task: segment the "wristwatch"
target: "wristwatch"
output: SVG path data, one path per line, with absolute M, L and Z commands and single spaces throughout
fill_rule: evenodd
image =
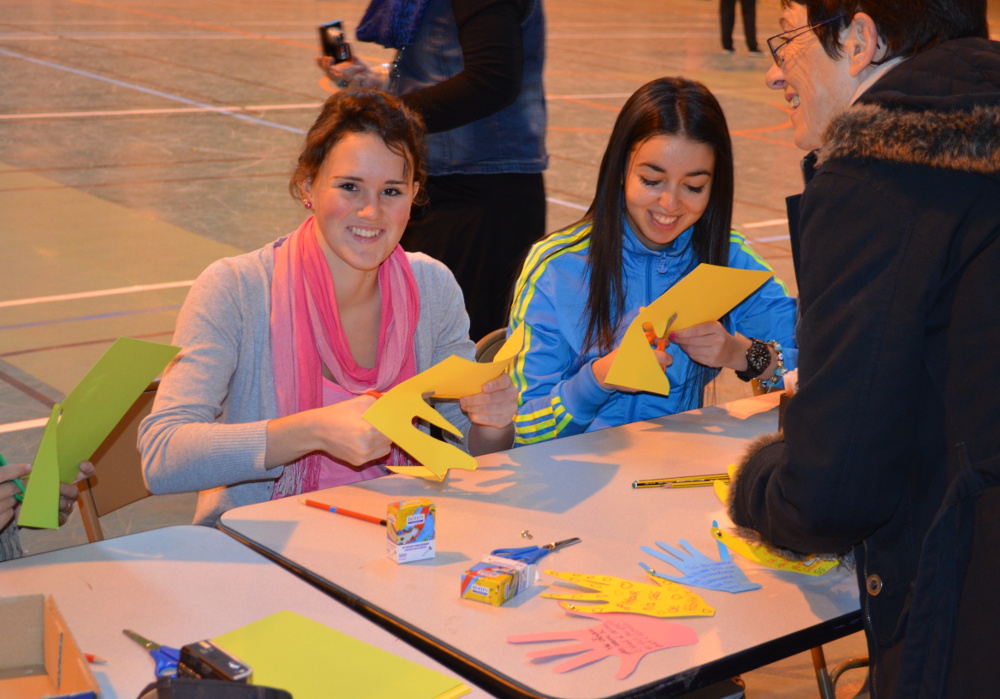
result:
M 752 343 L 750 348 L 746 351 L 747 369 L 743 371 L 736 371 L 736 376 L 743 381 L 749 381 L 761 375 L 767 368 L 771 361 L 771 355 L 767 344 L 755 338 L 749 338 Z

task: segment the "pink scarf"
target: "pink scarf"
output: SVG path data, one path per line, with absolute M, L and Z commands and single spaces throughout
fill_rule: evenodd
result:
M 371 389 L 383 392 L 417 373 L 413 339 L 419 317 L 419 291 L 409 261 L 399 245 L 378 268 L 378 284 L 381 297 L 381 315 L 375 368 L 370 369 L 359 366 L 352 355 L 340 321 L 332 276 L 317 237 L 314 217 L 310 217 L 292 235 L 274 247 L 275 264 L 271 292 L 271 346 L 278 414 L 284 416 L 323 406 L 322 366 L 329 370 L 336 384 L 351 394 L 360 395 Z M 317 490 L 321 468 L 355 468 L 315 451 L 287 465 L 275 485 L 272 499 Z

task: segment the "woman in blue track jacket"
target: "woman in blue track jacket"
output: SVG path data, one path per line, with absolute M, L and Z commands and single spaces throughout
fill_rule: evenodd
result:
M 616 122 L 600 168 L 595 199 L 583 220 L 536 243 L 529 253 L 516 286 L 509 330 L 525 325 L 525 344 L 512 369 L 519 396 L 519 409 L 515 418 L 516 444 L 526 444 L 694 409 L 701 405 L 704 388 L 724 365 L 737 371 L 739 378 L 777 383 L 782 372 L 795 367 L 794 330 L 797 303 L 774 276 L 719 322 L 706 323 L 672 333 L 665 351 L 656 351 L 671 386 L 670 396 L 620 390 L 604 381 L 622 335 L 635 315 L 702 262 L 739 268 L 771 271 L 767 264 L 749 248 L 741 235 L 730 230 L 733 194 L 732 149 L 725 118 L 717 101 L 702 84 L 680 78 L 660 78 L 640 88 L 625 104 Z

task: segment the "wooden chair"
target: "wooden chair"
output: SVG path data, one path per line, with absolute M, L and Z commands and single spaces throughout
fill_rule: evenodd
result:
M 489 333 L 476 343 L 476 349 L 475 358 L 477 362 L 489 362 L 493 360 L 496 354 L 506 340 L 506 328 L 500 328 Z
M 157 378 L 139 397 L 90 459 L 95 467 L 95 475 L 79 484 L 80 491 L 79 510 L 89 542 L 104 540 L 104 535 L 99 521 L 100 517 L 151 495 L 143 480 L 140 456 L 137 447 L 137 435 L 139 423 L 150 412 L 159 382 Z

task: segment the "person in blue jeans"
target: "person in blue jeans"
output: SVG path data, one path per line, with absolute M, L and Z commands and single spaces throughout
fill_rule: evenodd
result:
M 546 209 L 543 174 L 548 164 L 545 137 L 547 119 L 543 78 L 545 23 L 542 0 L 371 0 L 357 30 L 357 37 L 398 51 L 388 75 L 374 70 L 356 57 L 335 65 L 325 56 L 317 61 L 333 80 L 346 82 L 350 87 L 378 87 L 400 97 L 404 104 L 422 116 L 427 128 L 427 205 L 416 208 L 401 242 L 406 250 L 423 252 L 445 263 L 454 274 L 462 290 L 470 321 L 470 337 L 476 340 L 505 325 L 512 284 L 528 247 L 546 233 Z
M 511 368 L 519 406 L 515 421 L 515 444 L 526 444 L 689 410 L 702 405 L 704 389 L 722 367 L 732 368 L 742 380 L 761 379 L 767 385 L 777 384 L 782 373 L 795 367 L 794 333 L 797 303 L 774 276 L 722 319 L 673 332 L 665 349 L 654 349 L 671 385 L 669 396 L 621 389 L 605 381 L 623 334 L 636 314 L 701 263 L 755 270 L 771 270 L 730 227 L 733 201 L 733 158 L 728 128 L 720 105 L 704 85 L 686 79 L 667 77 L 647 83 L 629 98 L 618 117 L 600 167 L 595 199 L 581 221 L 549 236 L 532 247 L 515 288 L 509 331 L 525 326 L 525 344 Z

